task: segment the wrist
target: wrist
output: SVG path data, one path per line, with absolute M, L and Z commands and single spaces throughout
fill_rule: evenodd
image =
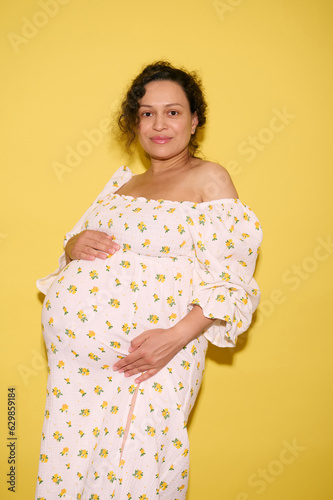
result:
M 67 264 L 73 260 L 69 255 L 67 247 L 67 244 L 64 250 L 65 254 L 66 264 Z
M 193 334 L 193 331 L 181 324 L 181 321 L 169 329 L 172 336 L 174 345 L 178 347 L 178 350 L 182 349 L 185 346 L 192 340 L 197 336 L 197 334 Z
M 188 344 L 191 341 L 199 336 L 210 326 L 215 322 L 215 318 L 209 318 L 203 315 L 202 307 L 198 305 L 193 305 L 192 310 L 181 320 L 175 325 L 171 328 L 174 332 L 177 345 L 182 344 L 181 348 Z

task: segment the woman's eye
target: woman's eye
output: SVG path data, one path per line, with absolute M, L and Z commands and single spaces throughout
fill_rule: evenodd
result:
M 175 110 L 171 110 L 170 112 L 172 116 L 176 116 L 178 113 L 179 112 Z
M 147 116 L 151 115 L 151 112 L 147 112 L 149 111 L 145 112 L 141 115 L 143 116 Z

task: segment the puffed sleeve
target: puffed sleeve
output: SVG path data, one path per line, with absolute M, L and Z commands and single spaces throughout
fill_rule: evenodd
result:
M 72 229 L 68 232 L 66 234 L 63 241 L 63 250 L 71 237 L 85 229 L 85 224 L 91 212 L 93 211 L 97 204 L 101 202 L 104 196 L 118 190 L 121 184 L 125 183 L 132 176 L 130 169 L 126 165 L 118 168 L 114 174 L 87 210 L 78 221 Z M 64 268 L 66 265 L 65 251 L 63 251 L 58 260 L 58 269 L 43 278 L 38 279 L 36 283 L 38 289 L 45 295 L 55 279 Z
M 256 282 L 253 277 L 257 256 L 262 239 L 262 230 L 259 222 L 252 210 L 237 199 L 226 199 L 224 200 L 215 200 L 209 203 L 196 204 L 195 215 L 190 214 L 191 223 L 189 227 L 192 233 L 193 247 L 196 257 L 196 268 L 193 274 L 191 304 L 197 304 L 201 306 L 204 316 L 215 319 L 214 323 L 205 331 L 204 336 L 212 343 L 220 347 L 235 347 L 238 335 L 247 330 L 251 322 L 252 315 L 259 303 L 260 297 L 260 291 Z

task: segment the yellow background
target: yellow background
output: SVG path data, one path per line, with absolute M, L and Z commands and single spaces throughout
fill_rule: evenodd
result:
M 153 1 L 59 0 L 51 15 L 42 10 L 43 0 L 23 0 L 1 3 L 2 180 L 0 241 L 1 261 L 1 430 L 1 498 L 34 499 L 46 389 L 46 355 L 40 327 L 41 302 L 34 281 L 56 269 L 64 233 L 70 229 L 120 165 L 127 164 L 137 173 L 143 169 L 137 156 L 129 160 L 113 140 L 105 139 L 76 161 L 76 167 L 66 165 L 66 152 L 86 139 L 84 132 L 99 128 L 111 116 L 127 84 L 144 65 L 161 58 L 197 71 L 202 75 L 210 110 L 202 148 L 206 158 L 229 167 L 242 201 L 250 205 L 262 222 L 264 237 L 256 278 L 262 290 L 262 302 L 250 332 L 241 336 L 235 351 L 210 347 L 204 383 L 189 428 L 191 444 L 191 467 L 188 500 L 210 499 L 237 500 L 332 499 L 332 279 L 332 139 L 332 3 L 328 0 L 226 0 L 221 2 L 190 0 Z M 17 397 L 17 479 L 15 495 L 7 492 L 5 483 L 7 471 L 6 388 L 15 385 Z M 68 168 L 56 176 L 55 161 Z

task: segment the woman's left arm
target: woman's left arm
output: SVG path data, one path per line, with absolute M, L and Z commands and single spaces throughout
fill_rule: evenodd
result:
M 167 329 L 153 329 L 145 331 L 133 340 L 129 349 L 130 354 L 125 357 L 114 365 L 113 369 L 125 373 L 125 377 L 141 373 L 142 375 L 134 380 L 137 384 L 146 380 L 153 376 L 160 370 L 186 345 L 192 340 L 197 337 L 207 328 L 212 324 L 214 320 L 203 316 L 202 308 L 198 305 L 193 305 L 192 310 L 181 320 L 174 326 Z

